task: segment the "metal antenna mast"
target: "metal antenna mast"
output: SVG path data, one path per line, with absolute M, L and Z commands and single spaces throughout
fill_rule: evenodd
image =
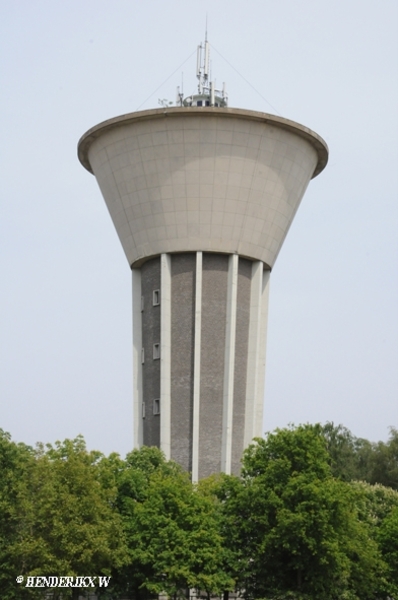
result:
M 177 91 L 176 104 L 180 106 L 226 107 L 229 104 L 224 82 L 222 90 L 216 89 L 216 83 L 212 78 L 210 60 L 210 45 L 208 40 L 207 23 L 207 14 L 206 19 L 205 41 L 200 43 L 197 48 L 197 54 L 196 75 L 198 82 L 197 93 L 187 97 L 183 98 L 182 90 L 178 86 Z

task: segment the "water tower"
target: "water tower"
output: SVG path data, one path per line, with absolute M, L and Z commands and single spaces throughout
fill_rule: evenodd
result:
M 262 434 L 269 276 L 309 181 L 325 168 L 329 151 L 323 139 L 308 128 L 287 119 L 259 112 L 228 107 L 225 89 L 217 90 L 209 75 L 209 45 L 207 41 L 198 48 L 198 91 L 186 98 L 178 90 L 177 105 L 127 114 L 105 121 L 86 132 L 79 142 L 78 153 L 82 165 L 96 177 L 132 271 L 133 286 L 134 428 L 135 447 L 156 445 L 191 473 L 194 482 L 215 472 L 239 473 L 242 453 L 253 438 Z

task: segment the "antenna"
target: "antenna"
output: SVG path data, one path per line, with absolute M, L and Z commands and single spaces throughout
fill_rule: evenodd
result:
M 198 79 L 200 77 L 201 61 L 201 52 L 202 46 L 200 45 L 198 45 L 197 50 L 197 75 Z
M 197 69 L 198 89 L 198 93 L 201 94 L 202 92 L 202 73 L 201 62 L 202 48 L 202 44 L 199 44 L 197 50 Z
M 210 106 L 214 106 L 215 104 L 215 84 L 216 83 L 212 82 L 210 84 Z
M 176 97 L 176 105 L 179 106 L 183 106 L 183 101 L 184 97 L 183 90 L 183 71 L 181 74 L 181 92 L 180 90 L 180 86 L 177 86 Z
M 200 43 L 197 47 L 196 76 L 198 81 L 197 94 L 193 94 L 184 99 L 183 94 L 183 81 L 181 84 L 181 93 L 179 87 L 177 90 L 177 97 L 176 101 L 177 105 L 189 107 L 191 106 L 206 107 L 225 107 L 229 104 L 224 82 L 222 89 L 217 89 L 215 79 L 213 79 L 213 66 L 210 60 L 210 44 L 208 40 L 207 21 L 207 14 L 206 19 L 205 41 Z
M 178 106 L 182 106 L 182 98 L 183 94 L 181 94 L 180 90 L 180 86 L 177 86 L 176 93 L 176 105 Z
M 167 108 L 173 104 L 173 102 L 166 99 L 158 99 L 158 104 L 164 107 L 165 108 Z
M 205 45 L 205 53 L 204 72 L 204 78 L 206 79 L 208 78 L 209 70 L 209 44 L 206 38 Z

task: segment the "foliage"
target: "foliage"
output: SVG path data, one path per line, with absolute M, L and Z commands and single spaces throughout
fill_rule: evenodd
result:
M 390 428 L 390 438 L 387 443 L 379 442 L 375 445 L 375 450 L 372 459 L 372 471 L 369 479 L 370 483 L 379 483 L 385 486 L 398 490 L 398 430 L 394 428 Z
M 13 548 L 23 537 L 24 524 L 23 519 L 23 506 L 20 500 L 24 493 L 28 475 L 34 461 L 32 449 L 25 445 L 12 442 L 9 434 L 0 429 L 0 587 L 2 600 L 11 600 L 17 597 L 17 592 L 15 584 L 16 566 Z
M 349 484 L 356 493 L 355 502 L 358 513 L 360 519 L 366 521 L 373 526 L 376 534 L 378 528 L 386 517 L 398 506 L 398 491 L 379 484 L 372 485 L 363 481 L 354 481 Z
M 324 439 L 317 426 L 302 426 L 292 429 L 278 430 L 248 448 L 244 456 L 243 477 L 245 492 L 240 494 L 241 510 L 245 510 L 248 517 L 240 525 L 241 543 L 247 551 L 244 581 L 240 584 L 248 598 L 273 598 L 279 594 L 299 592 L 322 600 L 347 597 L 365 599 L 374 597 L 383 582 L 385 567 L 376 543 L 369 535 L 368 524 L 358 519 L 354 503 L 355 495 L 350 486 L 333 478 Z
M 198 488 L 201 494 L 205 494 L 212 499 L 220 533 L 223 542 L 222 555 L 220 555 L 222 567 L 231 577 L 233 584 L 232 591 L 238 592 L 241 588 L 241 582 L 245 580 L 245 567 L 247 560 L 247 549 L 242 542 L 240 531 L 240 523 L 251 518 L 250 507 L 245 505 L 241 497 L 245 490 L 241 479 L 237 477 L 219 474 L 200 481 Z
M 398 598 L 398 506 L 396 506 L 393 511 L 389 514 L 381 524 L 378 534 L 378 539 L 382 554 L 384 559 L 388 565 L 388 577 L 389 585 L 388 590 L 389 594 L 395 598 Z
M 362 480 L 372 484 L 380 484 L 398 490 L 398 430 L 390 427 L 390 437 L 387 443 L 382 442 L 374 443 L 364 439 L 354 437 L 350 431 L 341 425 L 336 426 L 332 423 L 328 423 L 319 428 L 326 442 L 331 467 L 333 475 L 345 481 Z
M 15 573 L 26 576 L 57 574 L 65 576 L 85 576 L 89 573 L 107 575 L 113 566 L 121 566 L 128 556 L 124 545 L 121 518 L 113 507 L 116 490 L 111 477 L 105 478 L 104 456 L 97 452 L 87 452 L 83 438 L 79 437 L 74 440 L 66 440 L 62 443 L 57 442 L 55 446 L 47 445 L 47 450 L 40 444 L 27 465 L 21 482 L 14 486 L 14 511 L 18 518 L 18 534 L 8 541 L 7 549 L 14 568 L 11 581 L 15 583 Z M 19 588 L 15 594 L 29 593 L 33 596 L 40 591 Z M 78 590 L 74 590 L 74 596 L 78 596 Z
M 215 475 L 195 485 L 176 463 L 166 460 L 159 449 L 143 447 L 128 454 L 124 461 L 115 453 L 108 457 L 87 450 L 82 437 L 34 449 L 11 441 L 10 436 L 0 430 L 0 590 L 2 600 L 34 600 L 42 597 L 41 590 L 19 587 L 15 582 L 15 575 L 112 575 L 110 593 L 112 597 L 145 600 L 163 593 L 174 598 L 185 597 L 190 588 L 203 597 L 227 595 L 234 590 L 249 600 L 260 598 L 264 600 L 384 600 L 398 597 L 398 432 L 392 428 L 388 442 L 375 444 L 355 437 L 346 428 L 329 423 L 325 425 L 306 425 L 279 430 L 255 441 L 245 452 L 241 477 Z M 80 592 L 64 589 L 63 599 L 76 598 Z M 59 598 L 59 589 L 51 598 Z
M 386 579 L 381 588 L 391 598 L 398 598 L 398 547 L 397 543 L 398 537 L 398 491 L 386 487 L 379 484 L 373 485 L 363 482 L 352 482 L 351 486 L 355 493 L 355 504 L 358 514 L 360 520 L 366 522 L 369 526 L 369 533 L 373 540 L 377 542 L 379 548 L 383 559 L 387 566 L 386 575 Z
M 166 593 L 170 596 L 184 596 L 188 588 L 218 594 L 234 584 L 222 568 L 223 547 L 212 499 L 208 495 L 193 487 L 187 475 L 174 463 L 167 463 L 156 448 L 144 448 L 128 456 L 128 465 L 120 478 L 118 503 L 122 510 L 130 557 L 129 565 L 116 575 L 120 588 L 138 598 L 150 594 Z

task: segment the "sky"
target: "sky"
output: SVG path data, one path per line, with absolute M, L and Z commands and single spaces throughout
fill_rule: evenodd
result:
M 388 440 L 389 426 L 398 426 L 398 110 L 398 5 L 396 0 L 247 0 L 189 1 L 171 0 L 67 0 L 0 0 L 0 42 L 0 152 L 1 186 L 0 251 L 0 428 L 11 433 L 13 439 L 31 445 L 84 435 L 89 448 L 124 455 L 133 448 L 131 272 L 94 177 L 79 164 L 76 153 L 77 142 L 86 130 L 104 120 L 125 113 L 158 107 L 159 99 L 175 100 L 176 88 L 183 79 L 185 96 L 196 89 L 196 47 L 204 38 L 207 17 L 213 75 L 226 83 L 230 106 L 278 114 L 309 127 L 325 139 L 330 149 L 329 166 L 310 184 L 271 275 L 264 416 L 264 431 L 299 423 L 334 422 L 371 441 Z

